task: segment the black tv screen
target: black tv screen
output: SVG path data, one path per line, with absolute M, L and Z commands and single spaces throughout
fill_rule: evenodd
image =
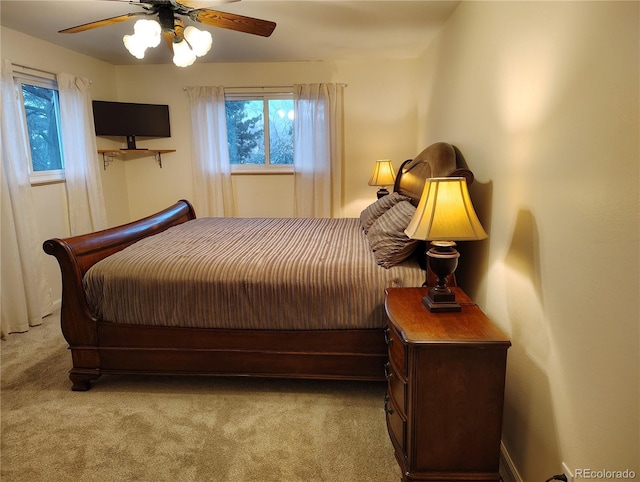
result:
M 131 140 L 135 146 L 135 136 L 148 137 L 171 137 L 168 105 L 148 104 L 103 101 L 96 100 L 92 101 L 96 136 L 126 136 L 131 148 Z

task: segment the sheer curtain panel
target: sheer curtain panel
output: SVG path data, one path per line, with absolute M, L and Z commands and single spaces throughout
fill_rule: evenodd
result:
M 308 84 L 294 86 L 295 119 L 294 124 L 294 216 L 299 217 L 340 217 L 342 201 L 343 129 L 343 100 L 344 84 Z
M 69 74 L 62 73 L 57 76 L 60 104 L 61 131 L 69 212 L 71 235 L 78 235 L 106 228 L 107 224 L 106 212 L 97 158 L 97 150 L 90 92 L 90 83 L 88 79 L 76 77 Z
M 1 128 L 2 158 L 0 164 L 1 229 L 0 290 L 0 330 L 3 337 L 8 333 L 28 331 L 29 327 L 40 324 L 44 314 L 50 312 L 52 306 L 51 293 L 45 278 L 43 268 L 44 255 L 36 223 L 36 213 L 31 191 L 28 166 L 29 159 L 17 93 L 14 85 L 11 61 L 4 60 L 2 64 L 1 83 Z
M 236 210 L 231 178 L 231 169 L 228 149 L 224 87 L 190 87 L 186 89 L 190 101 L 193 160 L 193 173 L 194 207 L 198 216 L 206 217 L 216 216 L 221 217 L 232 217 L 236 215 Z

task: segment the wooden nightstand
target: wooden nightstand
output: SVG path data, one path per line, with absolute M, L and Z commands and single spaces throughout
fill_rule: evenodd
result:
M 459 288 L 453 288 L 463 311 L 456 313 L 432 313 L 421 303 L 427 288 L 388 288 L 385 305 L 389 322 L 387 337 L 389 362 L 386 366 L 388 386 L 385 402 L 388 430 L 402 474 L 402 481 L 500 481 L 499 462 L 507 351 L 511 344 L 509 340 Z

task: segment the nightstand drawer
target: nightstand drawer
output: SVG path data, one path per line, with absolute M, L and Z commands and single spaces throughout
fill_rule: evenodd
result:
M 387 332 L 387 341 L 389 356 L 389 358 L 395 370 L 405 378 L 407 377 L 406 356 L 406 347 L 402 342 L 400 336 L 394 328 L 393 326 L 389 326 Z
M 407 384 L 398 374 L 391 363 L 387 363 L 385 366 L 385 373 L 388 383 L 388 392 L 393 399 L 397 407 L 402 411 L 405 418 L 407 413 L 406 400 L 406 396 Z
M 396 407 L 392 399 L 388 395 L 385 398 L 385 408 L 388 431 L 393 444 L 403 452 L 406 448 L 406 431 L 407 423 L 402 416 L 400 412 Z

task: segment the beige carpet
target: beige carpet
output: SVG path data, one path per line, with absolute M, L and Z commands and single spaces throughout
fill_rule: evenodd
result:
M 12 334 L 1 342 L 1 481 L 12 481 L 278 481 L 387 482 L 400 480 L 400 474 L 387 433 L 383 408 L 384 384 L 378 383 L 180 377 L 102 376 L 89 392 L 71 392 L 67 374 L 71 361 L 56 317 L 49 317 L 42 326 L 32 328 L 27 334 Z

